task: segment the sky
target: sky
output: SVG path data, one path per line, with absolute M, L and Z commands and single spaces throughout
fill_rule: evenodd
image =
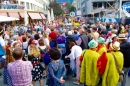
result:
M 69 1 L 67 0 L 57 0 L 58 3 L 67 2 Z M 73 1 L 73 0 L 69 0 L 71 4 Z

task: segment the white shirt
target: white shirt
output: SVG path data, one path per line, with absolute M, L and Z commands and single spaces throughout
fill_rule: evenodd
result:
M 8 34 L 7 34 L 5 34 L 4 39 L 5 40 L 11 39 L 10 38 Z
M 47 46 L 49 46 L 49 39 L 47 38 L 44 39 L 44 44 Z
M 39 43 L 38 40 L 34 40 L 34 42 L 36 43 L 37 49 L 39 47 Z
M 28 46 L 28 42 L 23 42 L 22 45 L 22 49 L 27 49 Z
M 77 57 L 81 56 L 82 52 L 82 48 L 79 46 L 75 45 L 71 48 L 71 52 L 68 56 L 71 60 L 74 59 L 79 58 Z
M 70 59 L 70 68 L 73 70 L 75 67 L 75 59 L 81 56 L 82 52 L 82 50 L 80 46 L 74 45 L 71 50 L 71 52 L 68 56 Z
M 105 43 L 106 45 L 110 42 L 112 42 L 112 41 L 111 37 L 108 37 Z
M 0 44 L 1 46 L 5 46 L 5 42 L 3 38 L 1 36 L 0 39 Z

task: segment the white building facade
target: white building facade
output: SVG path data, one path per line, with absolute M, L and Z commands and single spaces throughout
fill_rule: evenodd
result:
M 15 17 L 22 18 L 20 17 L 24 18 L 24 22 L 26 26 L 29 22 L 29 17 L 30 15 L 31 19 L 45 19 L 45 14 L 47 17 L 48 11 L 48 10 L 50 2 L 49 0 L 10 0 L 6 1 L 8 0 L 3 1 L 1 0 L 0 7 L 0 15 L 4 15 L 3 14 L 11 17 Z

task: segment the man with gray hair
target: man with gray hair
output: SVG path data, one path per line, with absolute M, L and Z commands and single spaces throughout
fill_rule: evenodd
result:
M 80 33 L 78 40 L 76 41 L 77 45 L 78 45 L 83 49 L 81 50 L 88 49 L 88 37 L 85 33 L 84 35 L 84 31 L 85 31 L 83 27 L 79 30 L 79 35 Z

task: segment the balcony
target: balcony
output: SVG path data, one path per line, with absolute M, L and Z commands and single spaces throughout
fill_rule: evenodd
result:
M 12 4 L 1 4 L 0 2 L 0 9 L 3 10 L 7 9 L 8 10 L 17 10 L 15 9 L 20 10 L 24 10 L 25 6 L 24 5 Z

